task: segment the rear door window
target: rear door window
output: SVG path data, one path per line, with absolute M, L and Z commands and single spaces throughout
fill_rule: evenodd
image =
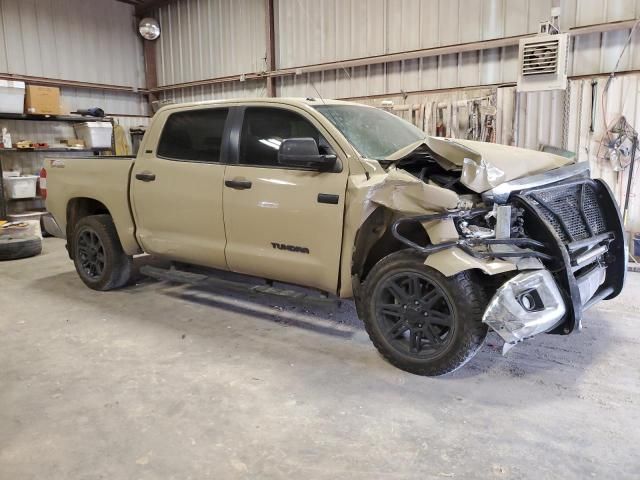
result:
M 171 114 L 167 120 L 161 135 L 157 151 L 158 157 L 176 160 L 213 163 L 220 162 L 225 123 L 228 115 L 228 109 L 219 108 L 185 111 Z

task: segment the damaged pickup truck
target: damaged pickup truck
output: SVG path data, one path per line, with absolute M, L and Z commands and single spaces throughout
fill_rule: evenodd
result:
M 67 238 L 67 248 L 82 281 L 95 290 L 108 290 L 127 284 L 134 255 L 147 253 L 177 262 L 215 268 L 308 287 L 355 300 L 357 310 L 375 347 L 395 366 L 422 375 L 441 375 L 459 368 L 479 350 L 490 327 L 504 340 L 505 349 L 539 333 L 566 334 L 580 330 L 584 310 L 599 301 L 614 298 L 622 290 L 626 269 L 626 243 L 618 208 L 605 182 L 590 178 L 587 165 L 562 156 L 493 144 L 428 137 L 412 125 L 385 111 L 357 104 L 308 98 L 230 100 L 166 106 L 156 113 L 135 157 L 56 158 L 45 161 L 50 229 Z

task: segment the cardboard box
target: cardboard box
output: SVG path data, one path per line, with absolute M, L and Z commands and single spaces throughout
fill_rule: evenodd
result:
M 31 85 L 27 85 L 26 89 L 25 106 L 25 113 L 31 114 L 52 115 L 59 115 L 61 111 L 60 108 L 60 90 L 56 87 L 48 87 Z

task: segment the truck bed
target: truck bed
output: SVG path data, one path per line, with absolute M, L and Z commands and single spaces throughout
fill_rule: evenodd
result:
M 53 215 L 62 232 L 66 232 L 68 206 L 72 202 L 87 199 L 101 203 L 112 216 L 124 249 L 129 254 L 137 253 L 139 249 L 135 236 L 135 227 L 131 212 L 129 198 L 129 186 L 131 170 L 135 160 L 134 156 L 88 156 L 86 157 L 66 157 L 46 158 L 44 163 L 47 174 L 46 181 L 47 194 L 46 205 L 47 210 Z

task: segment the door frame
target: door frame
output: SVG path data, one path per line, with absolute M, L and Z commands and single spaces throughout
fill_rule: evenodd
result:
M 140 237 L 139 230 L 145 223 L 144 216 L 140 215 L 136 198 L 140 193 L 136 187 L 135 174 L 148 168 L 153 169 L 152 162 L 163 162 L 167 165 L 174 164 L 176 169 L 181 169 L 180 164 L 193 164 L 216 165 L 223 169 L 222 178 L 224 178 L 224 171 L 229 163 L 228 159 L 231 143 L 230 138 L 231 130 L 235 124 L 234 117 L 234 106 L 223 103 L 218 104 L 211 104 L 195 105 L 185 108 L 169 109 L 159 114 L 154 120 L 154 127 L 148 132 L 149 138 L 145 140 L 144 145 L 141 144 L 140 159 L 135 161 L 130 172 L 128 195 L 131 213 L 134 220 L 134 237 L 143 250 L 147 251 L 144 245 L 144 240 Z M 165 131 L 169 118 L 173 115 L 185 113 L 207 111 L 219 111 L 226 110 L 227 114 L 222 132 L 222 140 L 220 146 L 220 154 L 218 160 L 198 160 L 175 158 L 158 155 L 158 148 Z M 221 206 L 222 226 L 226 246 L 226 232 L 224 232 L 224 211 L 222 202 Z M 222 182 L 215 189 L 223 189 Z M 220 266 L 216 265 L 216 268 L 227 268 Z
M 347 193 L 350 170 L 351 154 L 344 149 L 340 141 L 334 135 L 341 135 L 334 125 L 327 126 L 317 117 L 322 115 L 318 112 L 313 113 L 296 105 L 280 103 L 257 102 L 246 105 L 231 105 L 228 120 L 231 124 L 229 130 L 229 140 L 227 160 L 227 166 L 235 166 L 262 169 L 272 169 L 301 171 L 315 171 L 310 168 L 299 168 L 275 165 L 259 165 L 243 164 L 239 162 L 240 152 L 240 144 L 246 108 L 276 109 L 291 112 L 298 115 L 309 122 L 327 141 L 336 154 L 338 165 L 335 170 L 322 172 L 326 174 L 345 176 L 344 191 L 344 205 L 341 213 L 342 219 L 341 233 L 339 245 L 339 252 L 337 260 L 337 268 L 336 285 L 329 292 L 338 295 L 341 289 L 342 279 L 344 244 L 347 201 Z M 223 195 L 223 217 L 224 215 L 224 193 Z M 227 247 L 229 242 L 227 237 Z

